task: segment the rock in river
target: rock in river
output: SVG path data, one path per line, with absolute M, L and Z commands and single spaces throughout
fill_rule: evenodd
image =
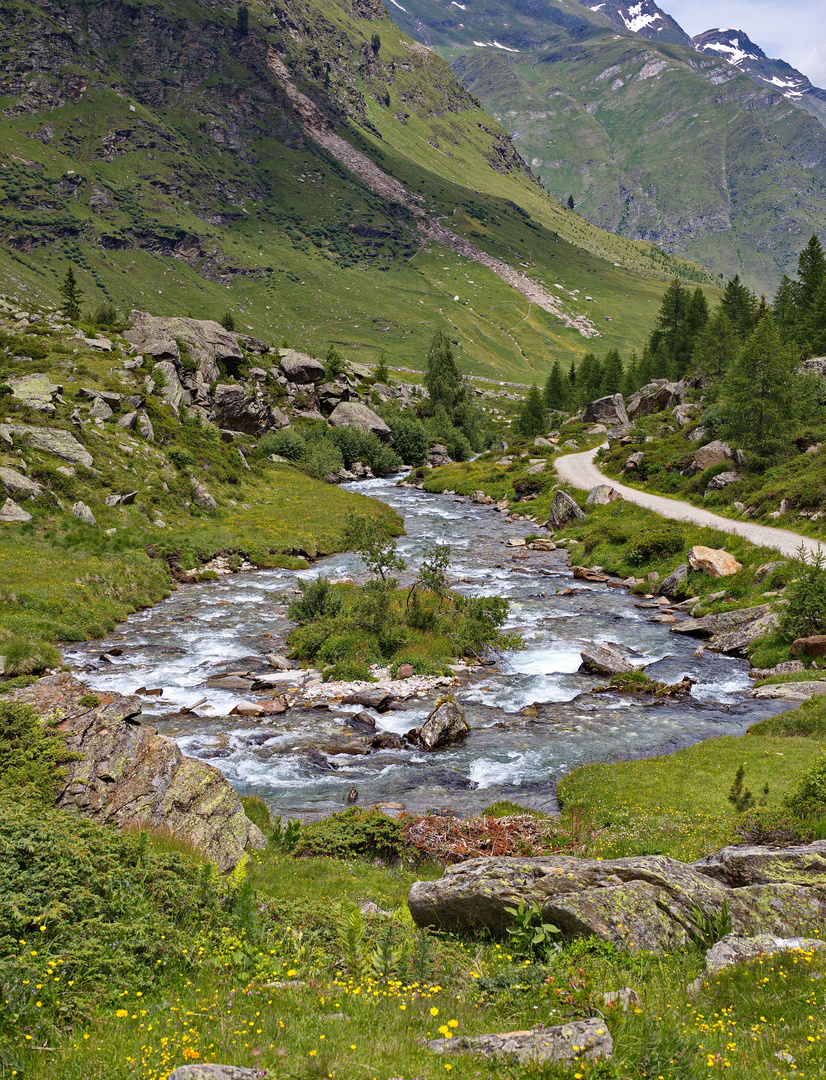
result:
M 40 679 L 36 684 L 14 691 L 14 699 L 30 703 L 43 718 L 56 721 L 58 730 L 67 735 L 66 746 L 79 757 L 68 765 L 65 785 L 58 796 L 57 805 L 101 822 L 164 827 L 198 847 L 223 871 L 236 865 L 247 847 L 265 848 L 267 839 L 245 814 L 236 791 L 217 769 L 206 763 L 183 755 L 177 744 L 136 720 L 142 705 L 137 697 L 105 692 L 90 695 L 87 687 L 66 672 Z
M 582 669 L 602 674 L 622 674 L 642 670 L 622 656 L 619 651 L 607 645 L 594 644 L 581 651 Z
M 418 733 L 417 742 L 421 749 L 431 751 L 458 741 L 471 732 L 463 711 L 451 696 L 436 704 L 434 709 L 428 716 Z

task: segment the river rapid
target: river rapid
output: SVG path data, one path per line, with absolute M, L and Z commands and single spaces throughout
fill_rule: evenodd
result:
M 574 580 L 563 549 L 516 560 L 507 539 L 530 534 L 530 522 L 505 523 L 503 516 L 462 499 L 396 486 L 394 480 L 374 480 L 348 486 L 385 502 L 404 516 L 407 535 L 399 539 L 399 551 L 413 569 L 433 543 L 451 545 L 450 585 L 466 594 L 504 596 L 511 602 L 508 629 L 521 632 L 526 648 L 505 655 L 501 664 L 463 679 L 454 689 L 473 731 L 461 744 L 429 754 L 414 750 L 366 751 L 366 740 L 345 724 L 345 715 L 361 707 L 293 708 L 280 715 L 256 719 L 227 715 L 244 695 L 213 688 L 205 680 L 280 647 L 288 626 L 284 612 L 299 579 L 317 576 L 363 580 L 361 561 L 354 554 L 331 555 L 303 571 L 268 570 L 237 574 L 217 582 L 180 586 L 170 598 L 129 618 L 103 641 L 87 642 L 65 652 L 77 675 L 94 689 L 132 693 L 140 686 L 163 688 L 163 696 L 144 698 L 144 717 L 177 742 L 185 753 L 215 764 L 242 794 L 259 794 L 276 814 L 309 820 L 345 808 L 351 788 L 358 788 L 358 805 L 389 803 L 408 811 L 471 814 L 502 798 L 551 812 L 556 809 L 555 782 L 573 767 L 588 762 L 661 754 L 715 736 L 743 733 L 749 724 L 783 709 L 782 703 L 749 699 L 748 663 L 708 652 L 696 659 L 697 639 L 670 633 L 668 626 L 650 621 L 657 611 L 624 590 Z M 697 680 L 688 699 L 655 701 L 626 695 L 586 693 L 607 679 L 578 673 L 581 649 L 591 643 L 611 643 L 658 681 L 677 682 L 685 675 Z M 432 694 L 409 699 L 406 710 L 375 714 L 377 730 L 402 733 L 420 725 L 432 705 Z M 175 711 L 207 697 L 207 704 L 191 716 Z

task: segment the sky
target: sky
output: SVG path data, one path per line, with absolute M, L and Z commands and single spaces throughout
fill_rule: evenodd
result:
M 815 85 L 826 88 L 826 17 L 823 0 L 657 0 L 660 8 L 672 16 L 691 37 L 714 27 L 736 27 L 743 30 L 769 57 L 784 59 L 810 78 Z

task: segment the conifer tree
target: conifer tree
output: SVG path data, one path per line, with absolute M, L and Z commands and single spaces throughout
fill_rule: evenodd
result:
M 623 378 L 623 362 L 617 349 L 611 349 L 606 355 L 602 363 L 601 396 L 613 395 L 620 392 Z
M 81 312 L 81 303 L 83 295 L 79 287 L 71 263 L 60 287 L 64 302 L 61 309 L 63 313 L 70 322 L 75 322 L 79 320 Z
M 555 361 L 546 381 L 544 389 L 544 405 L 547 410 L 565 410 L 569 408 L 571 401 L 571 389 L 570 382 L 563 376 L 559 362 Z
M 518 434 L 525 437 L 534 437 L 543 433 L 545 429 L 545 410 L 542 395 L 536 386 L 532 386 L 524 403 L 514 426 Z
M 786 454 L 799 429 L 806 391 L 805 381 L 797 372 L 797 360 L 792 350 L 783 344 L 772 315 L 764 308 L 754 331 L 741 348 L 724 379 L 721 396 L 722 414 L 722 434 L 748 453 L 751 465 L 763 469 Z
M 738 335 L 742 340 L 754 330 L 757 303 L 755 295 L 741 282 L 739 275 L 735 274 L 733 278 L 727 282 L 721 302 L 721 309 L 728 318 Z
M 711 381 L 711 393 L 715 394 L 723 377 L 729 369 L 738 349 L 738 340 L 735 327 L 721 305 L 715 312 L 700 335 L 694 351 L 694 360 L 701 374 Z
M 460 403 L 462 398 L 467 396 L 467 389 L 456 364 L 455 357 L 450 340 L 443 331 L 435 331 L 427 355 L 427 364 L 424 379 L 434 413 L 441 408 L 452 418 L 455 409 Z

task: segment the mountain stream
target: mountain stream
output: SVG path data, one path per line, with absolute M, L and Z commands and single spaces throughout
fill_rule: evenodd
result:
M 516 560 L 507 539 L 529 535 L 531 522 L 507 522 L 494 511 L 448 495 L 432 495 L 385 480 L 373 480 L 349 486 L 380 499 L 404 516 L 407 535 L 399 539 L 399 550 L 413 569 L 434 542 L 451 545 L 450 583 L 460 593 L 505 596 L 511 601 L 508 629 L 521 632 L 526 648 L 505 655 L 498 666 L 470 674 L 452 689 L 466 711 L 472 732 L 461 744 L 428 754 L 413 749 L 365 752 L 365 738 L 354 733 L 341 719 L 362 706 L 295 707 L 280 715 L 256 718 L 227 715 L 245 695 L 208 686 L 206 679 L 280 648 L 288 625 L 284 611 L 299 578 L 364 579 L 359 557 L 350 553 L 323 558 L 304 571 L 270 570 L 236 574 L 216 582 L 180 586 L 170 598 L 129 618 L 106 639 L 73 647 L 65 656 L 80 678 L 93 688 L 131 694 L 140 686 L 163 688 L 163 697 L 145 697 L 143 718 L 177 741 L 185 753 L 212 762 L 242 794 L 261 795 L 274 814 L 311 819 L 345 808 L 351 788 L 358 788 L 358 806 L 386 803 L 415 812 L 471 814 L 502 798 L 547 811 L 556 810 L 555 781 L 579 763 L 662 754 L 714 736 L 743 733 L 749 724 L 783 709 L 782 703 L 749 699 L 748 663 L 709 652 L 695 658 L 698 639 L 670 633 L 668 626 L 650 621 L 657 611 L 626 590 L 574 580 L 563 549 Z M 697 680 L 688 698 L 655 700 L 628 695 L 586 693 L 608 678 L 578 673 L 581 649 L 590 643 L 612 643 L 656 680 L 673 683 L 688 675 Z M 406 710 L 374 714 L 378 731 L 404 732 L 422 724 L 437 691 L 409 699 Z M 191 715 L 173 711 L 204 698 L 208 702 Z

